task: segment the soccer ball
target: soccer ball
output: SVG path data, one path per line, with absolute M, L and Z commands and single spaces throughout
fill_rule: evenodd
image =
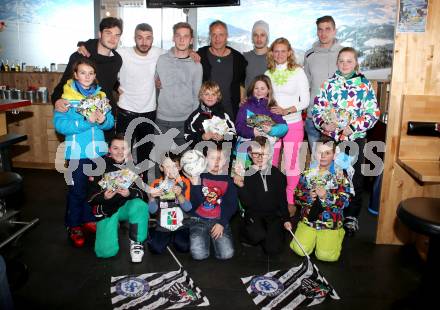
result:
M 200 151 L 196 150 L 190 150 L 186 152 L 185 152 L 181 158 L 180 162 L 183 170 L 186 173 L 190 176 L 196 176 L 201 174 L 206 168 L 207 164 L 206 159 L 202 153 Z

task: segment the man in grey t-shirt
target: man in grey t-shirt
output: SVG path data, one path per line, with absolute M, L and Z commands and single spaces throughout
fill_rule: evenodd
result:
M 255 22 L 252 29 L 252 41 L 254 46 L 254 50 L 242 53 L 248 63 L 246 70 L 245 88 L 247 89 L 253 80 L 256 76 L 264 74 L 267 69 L 267 63 L 266 56 L 268 51 L 269 33 L 269 26 L 264 20 L 260 20 Z

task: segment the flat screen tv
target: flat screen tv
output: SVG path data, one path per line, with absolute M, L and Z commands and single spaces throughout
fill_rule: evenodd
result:
M 161 8 L 165 7 L 170 8 L 182 8 L 201 7 L 205 7 L 228 6 L 240 6 L 240 0 L 182 0 L 146 0 L 146 4 L 147 8 Z

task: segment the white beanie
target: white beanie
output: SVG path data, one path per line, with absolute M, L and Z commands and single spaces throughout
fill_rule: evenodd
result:
M 269 27 L 268 23 L 262 20 L 260 20 L 255 22 L 252 28 L 252 34 L 258 29 L 259 29 L 263 30 L 266 34 L 267 35 L 267 39 L 269 42 Z

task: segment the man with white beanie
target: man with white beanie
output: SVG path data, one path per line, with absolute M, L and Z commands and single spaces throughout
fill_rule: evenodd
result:
M 263 74 L 267 70 L 267 66 L 266 55 L 268 51 L 269 33 L 269 27 L 268 23 L 262 20 L 258 20 L 260 21 L 255 22 L 252 29 L 252 41 L 254 46 L 254 50 L 242 53 L 248 63 L 246 70 L 246 75 L 245 84 L 246 90 L 250 84 L 255 77 Z

